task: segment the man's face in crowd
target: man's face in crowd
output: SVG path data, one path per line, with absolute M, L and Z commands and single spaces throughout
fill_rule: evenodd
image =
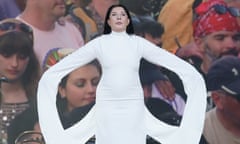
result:
M 57 20 L 60 17 L 64 16 L 66 10 L 66 6 L 64 0 L 38 0 L 40 1 L 36 1 L 36 5 L 39 9 L 40 10 L 45 13 L 45 14 L 56 18 Z
M 203 54 L 207 56 L 211 59 L 214 60 L 222 56 L 223 55 L 235 55 L 237 56 L 240 51 L 239 47 L 240 45 L 240 33 L 236 32 L 224 31 L 217 31 L 219 32 L 214 32 L 204 37 L 201 42 Z

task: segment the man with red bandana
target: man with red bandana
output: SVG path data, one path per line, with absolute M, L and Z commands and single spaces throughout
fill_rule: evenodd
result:
M 200 3 L 195 9 L 195 15 L 193 22 L 193 33 L 194 41 L 188 45 L 178 49 L 176 53 L 178 56 L 185 59 L 195 66 L 205 78 L 209 68 L 214 61 L 218 59 L 224 55 L 232 55 L 237 56 L 240 52 L 239 48 L 240 42 L 240 27 L 237 21 L 237 17 L 239 17 L 239 12 L 236 8 L 228 7 L 226 3 L 222 0 L 210 0 Z M 211 109 L 213 105 L 212 101 L 209 96 L 208 110 Z
M 203 2 L 195 9 L 196 17 L 193 23 L 193 33 L 195 44 L 202 56 L 202 63 L 200 67 L 201 71 L 206 74 L 213 61 L 219 58 L 223 55 L 233 55 L 237 56 L 239 52 L 237 46 L 240 41 L 240 27 L 237 22 L 237 14 L 239 15 L 239 12 L 237 13 L 237 9 L 229 9 L 224 1 L 220 0 L 210 0 L 207 2 Z
M 226 3 L 221 0 L 208 0 L 208 2 L 203 2 L 195 9 L 196 17 L 193 23 L 194 33 L 194 42 L 197 50 L 201 53 L 202 57 L 202 62 L 199 69 L 203 74 L 206 78 L 207 88 L 210 95 L 209 100 L 213 100 L 215 107 L 208 111 L 206 115 L 205 124 L 203 134 L 206 141 L 204 143 L 202 138 L 201 144 L 239 144 L 240 140 L 239 127 L 239 114 L 238 107 L 240 106 L 240 102 L 235 97 L 239 97 L 238 93 L 227 93 L 229 92 L 224 93 L 225 89 L 224 88 L 225 83 L 232 83 L 239 80 L 239 61 L 237 57 L 239 51 L 237 47 L 240 42 L 240 27 L 237 21 L 237 10 L 233 8 L 228 7 Z M 230 58 L 224 59 L 224 55 L 234 55 Z M 239 87 L 238 83 L 234 85 L 239 91 Z M 231 97 L 231 94 L 233 94 L 234 98 Z

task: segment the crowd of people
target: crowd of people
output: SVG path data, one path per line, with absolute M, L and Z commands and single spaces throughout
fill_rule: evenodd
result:
M 39 119 L 39 109 L 37 101 L 39 81 L 43 74 L 61 61 L 101 36 L 106 34 L 106 16 L 109 9 L 112 5 L 124 4 L 130 12 L 132 25 L 136 36 L 145 39 L 159 48 L 164 50 L 177 57 L 194 67 L 201 75 L 205 82 L 206 88 L 206 107 L 201 107 L 205 110 L 204 123 L 199 125 L 202 134 L 199 138 L 199 144 L 240 144 L 240 114 L 238 110 L 240 103 L 240 1 L 234 0 L 191 0 L 186 3 L 178 0 L 139 0 L 134 6 L 130 1 L 120 0 L 44 0 L 40 1 L 30 0 L 2 0 L 0 4 L 0 112 L 0 144 L 22 144 L 26 142 L 34 142 L 40 144 L 46 144 L 45 138 L 46 128 L 43 128 L 43 135 L 41 131 L 42 118 Z M 150 58 L 154 63 L 142 58 L 139 67 L 139 77 L 144 97 L 145 106 L 154 117 L 169 125 L 184 128 L 189 117 L 185 116 L 191 114 L 194 110 L 187 110 L 190 106 L 189 102 L 194 102 L 193 97 L 186 86 L 189 82 L 183 79 L 182 74 L 163 66 L 172 63 L 162 61 L 160 66 L 154 59 L 157 53 Z M 55 109 L 60 120 L 59 122 L 63 129 L 68 129 L 83 120 L 92 120 L 83 118 L 92 114 L 92 109 L 96 109 L 97 89 L 100 80 L 107 77 L 104 73 L 108 68 L 98 59 L 94 59 L 76 69 L 72 69 L 81 63 L 81 59 L 88 60 L 87 53 L 84 59 L 84 55 L 79 55 L 79 64 L 72 63 L 68 65 L 72 71 L 65 75 L 66 68 L 57 67 L 59 71 L 54 71 L 57 76 L 59 83 L 56 90 Z M 55 117 L 52 107 L 46 107 L 53 103 L 49 101 L 41 111 L 45 110 L 43 115 L 48 115 L 54 119 Z M 146 144 L 160 144 L 158 136 L 147 135 Z M 201 81 L 197 82 L 192 78 L 192 87 L 198 87 L 201 92 Z M 96 137 L 102 139 L 95 135 L 88 139 L 87 144 L 95 143 Z M 121 63 L 130 66 L 132 62 L 127 62 L 127 58 L 122 57 Z M 45 96 L 50 98 L 53 94 L 51 91 L 44 91 Z M 126 72 L 114 72 L 115 77 L 119 77 Z M 56 79 L 48 79 L 47 83 L 54 84 Z M 196 107 L 195 112 L 199 112 L 201 121 L 201 108 Z M 126 85 L 131 84 L 132 76 L 129 81 L 125 81 Z M 162 144 L 169 142 L 163 137 Z M 89 127 L 89 133 L 96 129 Z M 57 125 L 50 131 L 58 130 Z M 198 119 L 194 113 L 192 120 Z M 124 127 L 116 127 L 121 131 Z M 136 124 L 142 124 L 140 119 Z M 105 114 L 111 121 L 110 115 Z M 123 51 L 119 51 L 118 58 Z M 121 44 L 117 41 L 116 46 Z M 126 57 L 131 54 L 125 53 Z M 204 104 L 203 100 L 200 105 Z

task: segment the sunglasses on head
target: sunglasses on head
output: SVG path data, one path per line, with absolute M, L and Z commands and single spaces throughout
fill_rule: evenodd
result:
M 30 35 L 31 40 L 33 36 L 33 31 L 30 27 L 23 23 L 12 22 L 10 21 L 8 22 L 6 22 L 0 23 L 0 35 L 2 35 L 6 33 L 16 31 L 23 32 L 29 35 Z
M 228 12 L 234 17 L 240 17 L 240 10 L 237 8 L 233 7 L 229 7 L 222 5 L 217 4 L 217 5 L 212 6 L 212 9 L 213 7 L 215 11 L 219 14 L 224 14 Z

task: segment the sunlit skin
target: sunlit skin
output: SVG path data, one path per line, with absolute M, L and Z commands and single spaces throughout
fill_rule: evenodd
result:
M 1 76 L 7 77 L 9 80 L 13 81 L 20 80 L 20 78 L 23 74 L 24 73 L 29 61 L 29 57 L 27 57 L 17 54 L 9 55 L 11 56 L 0 54 L 0 72 Z
M 22 13 L 21 13 L 20 17 L 26 21 L 27 22 L 41 30 L 50 30 L 54 29 L 55 25 L 55 22 L 59 20 L 59 18 L 63 17 L 66 11 L 66 8 L 64 0 L 27 0 L 26 3 L 26 7 Z
M 143 88 L 144 98 L 146 99 L 151 97 L 152 95 L 152 85 L 144 85 Z
M 41 132 L 40 126 L 38 122 L 36 123 L 35 124 L 33 130 L 33 131 L 37 132 Z
M 218 58 L 222 55 L 229 52 L 230 51 L 238 51 L 238 49 L 237 45 L 239 44 L 240 40 L 240 34 L 236 32 L 224 31 L 217 31 L 219 32 L 214 32 L 201 39 L 202 38 L 195 39 L 195 41 L 203 56 L 203 60 L 202 69 L 205 73 L 208 71 L 209 67 L 212 63 L 212 62 Z
M 45 12 L 46 15 L 49 15 L 57 19 L 60 17 L 64 16 L 66 9 L 65 3 L 64 0 L 41 0 L 36 3 L 40 4 L 37 6 L 39 6 L 39 10 L 43 10 L 41 11 Z
M 117 7 L 113 8 L 110 14 L 109 21 L 108 19 L 108 24 L 109 24 L 112 30 L 113 31 L 118 32 L 122 32 L 126 31 L 126 29 L 129 23 L 129 19 L 128 16 L 125 11 L 122 7 Z
M 67 107 L 68 107 L 68 111 L 72 111 L 75 108 L 83 106 L 91 103 L 95 101 L 96 93 L 96 88 L 100 78 L 100 73 L 96 66 L 92 65 L 87 65 L 77 69 L 70 73 L 68 79 L 67 78 L 67 83 L 65 88 L 61 87 L 60 86 L 59 91 L 61 96 L 66 98 L 68 102 Z

